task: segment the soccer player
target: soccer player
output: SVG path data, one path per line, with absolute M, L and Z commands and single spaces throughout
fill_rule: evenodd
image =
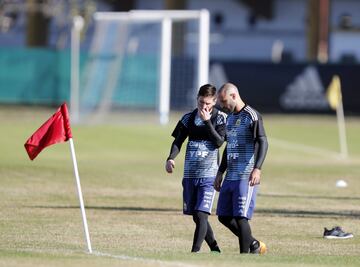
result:
M 226 131 L 226 141 L 227 143 L 215 181 L 214 186 L 215 190 L 220 191 L 217 209 L 217 213 L 219 221 L 232 231 L 239 239 L 240 253 L 251 253 L 262 254 L 266 252 L 266 247 L 264 243 L 255 239 L 252 235 L 249 221 L 252 217 L 255 205 L 256 195 L 261 175 L 261 168 L 267 152 L 268 145 L 261 115 L 251 107 L 243 102 L 240 96 L 238 89 L 234 84 L 226 83 L 220 89 L 218 95 L 218 104 L 224 111 L 228 113 Z M 221 184 L 225 170 L 227 170 L 223 183 Z
M 170 154 L 166 162 L 166 171 L 172 174 L 175 167 L 175 158 L 179 153 L 182 145 L 186 138 L 188 138 L 185 157 L 183 180 L 182 179 L 183 191 L 183 213 L 186 215 L 192 215 L 193 220 L 196 224 L 191 252 L 199 252 L 204 238 L 211 251 L 221 252 L 216 241 L 211 227 L 208 221 L 208 216 L 211 212 L 215 193 L 213 185 L 218 168 L 219 161 L 219 148 L 223 143 L 225 139 L 226 125 L 226 114 L 217 110 L 214 106 L 216 103 L 216 88 L 208 83 L 200 87 L 197 97 L 197 108 L 191 112 L 184 115 L 178 123 L 172 134 L 175 139 L 171 146 Z

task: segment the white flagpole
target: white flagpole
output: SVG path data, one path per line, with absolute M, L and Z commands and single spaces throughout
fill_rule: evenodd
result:
M 81 211 L 83 223 L 85 236 L 89 253 L 92 253 L 92 250 L 88 228 L 86 216 L 84 205 L 83 197 L 81 188 L 79 175 L 78 171 L 76 158 L 74 146 L 72 138 L 69 138 L 70 147 L 72 158 L 73 164 L 77 187 L 80 204 Z
M 345 121 L 343 107 L 342 98 L 339 102 L 339 103 L 336 110 L 338 126 L 339 133 L 340 149 L 341 153 L 341 157 L 345 159 L 348 157 L 348 152 L 346 136 Z

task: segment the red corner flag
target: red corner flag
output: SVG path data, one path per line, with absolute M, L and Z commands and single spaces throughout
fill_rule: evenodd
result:
M 24 145 L 27 152 L 31 160 L 35 159 L 40 152 L 46 147 L 57 143 L 64 142 L 68 141 L 72 136 L 69 119 L 69 115 L 66 103 L 63 103 L 53 115 L 28 139 Z

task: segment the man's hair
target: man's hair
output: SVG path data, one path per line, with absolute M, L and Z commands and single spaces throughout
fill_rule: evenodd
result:
M 202 96 L 203 97 L 207 97 L 209 96 L 214 97 L 216 94 L 216 87 L 210 84 L 206 84 L 202 86 L 201 86 L 198 92 L 198 97 Z

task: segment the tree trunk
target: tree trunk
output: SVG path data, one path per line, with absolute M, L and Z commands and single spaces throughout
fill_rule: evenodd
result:
M 42 8 L 44 4 L 48 4 L 46 0 L 27 0 L 27 11 L 26 15 L 27 19 L 26 28 L 26 45 L 30 47 L 43 47 L 48 45 L 48 40 L 49 20 L 48 16 L 43 12 L 44 9 Z
M 185 47 L 185 24 L 182 22 L 176 22 L 171 26 L 173 27 L 172 36 L 172 54 L 175 56 L 179 56 L 183 55 Z M 165 0 L 165 9 L 174 10 L 182 10 L 186 9 L 187 4 L 187 0 Z
M 308 26 L 307 30 L 308 40 L 308 47 L 307 52 L 308 60 L 313 61 L 319 61 L 323 63 L 327 62 L 328 58 L 328 46 L 329 24 L 329 0 L 320 0 L 318 1 L 308 0 Z

